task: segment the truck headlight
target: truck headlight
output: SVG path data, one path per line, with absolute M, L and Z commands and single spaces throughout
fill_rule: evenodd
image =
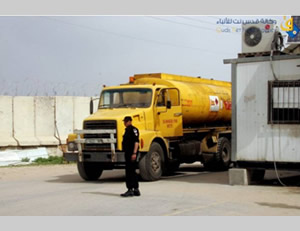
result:
M 69 142 L 68 145 L 68 151 L 77 151 L 77 144 L 76 146 L 75 142 Z

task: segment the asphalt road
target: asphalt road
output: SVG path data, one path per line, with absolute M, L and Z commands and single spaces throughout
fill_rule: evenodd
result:
M 36 166 L 0 168 L 0 216 L 27 215 L 43 216 L 80 215 L 112 216 L 117 215 L 155 216 L 224 215 L 230 216 L 251 215 L 261 216 L 266 215 L 282 215 L 287 216 L 300 215 L 300 173 L 281 173 L 282 181 L 286 183 L 288 187 L 282 187 L 276 179 L 274 172 L 267 172 L 265 180 L 257 185 L 243 186 L 228 186 L 228 172 L 206 172 L 199 164 L 183 165 L 175 175 L 164 177 L 161 181 L 151 182 L 140 182 L 142 197 L 125 198 L 119 197 L 120 193 L 126 191 L 124 180 L 125 176 L 124 170 L 105 171 L 97 182 L 86 182 L 81 179 L 74 164 L 67 165 Z

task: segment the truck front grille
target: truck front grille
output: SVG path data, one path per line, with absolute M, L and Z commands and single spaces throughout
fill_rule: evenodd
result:
M 84 124 L 84 129 L 90 130 L 103 129 L 101 130 L 113 129 L 117 129 L 116 125 L 116 121 L 112 120 L 100 120 L 96 121 L 85 121 Z M 83 149 L 83 151 L 111 151 L 111 144 L 84 144 Z M 110 138 L 110 134 L 84 134 L 84 138 L 86 139 L 91 138 Z M 117 139 L 117 134 L 114 134 L 114 138 Z M 115 151 L 116 149 L 116 144 L 114 144 L 115 146 Z

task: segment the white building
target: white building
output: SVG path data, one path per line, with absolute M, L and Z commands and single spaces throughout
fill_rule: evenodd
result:
M 241 58 L 224 60 L 224 64 L 231 64 L 232 72 L 232 160 L 237 168 L 251 169 L 254 171 L 245 171 L 240 173 L 250 172 L 257 178 L 263 178 L 265 169 L 295 169 L 300 170 L 300 55 L 291 54 L 281 55 Z M 232 177 L 230 173 L 228 177 Z

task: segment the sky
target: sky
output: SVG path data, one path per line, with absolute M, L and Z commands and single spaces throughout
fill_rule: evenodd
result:
M 231 66 L 223 64 L 224 59 L 236 58 L 241 51 L 241 32 L 235 29 L 241 28 L 241 24 L 220 24 L 220 20 L 231 19 L 275 19 L 280 21 L 283 16 L 186 16 L 182 15 L 170 16 L 144 16 L 0 16 L 0 95 L 48 96 L 61 95 L 88 96 L 98 96 L 103 85 L 112 86 L 128 82 L 129 77 L 135 74 L 163 72 L 173 74 L 207 78 L 212 78 L 218 80 L 230 81 L 231 75 Z

